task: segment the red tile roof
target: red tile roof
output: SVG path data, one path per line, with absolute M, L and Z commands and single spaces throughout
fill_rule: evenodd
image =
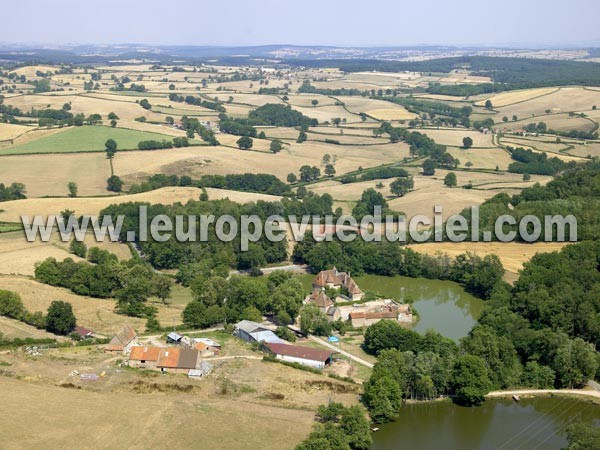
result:
M 178 362 L 180 353 L 180 349 L 172 347 L 170 347 L 162 350 L 160 354 L 158 359 L 157 366 L 167 368 L 178 368 Z
M 157 347 L 132 347 L 129 359 L 136 361 L 158 361 L 160 353 L 164 349 Z
M 327 360 L 336 352 L 329 350 L 322 350 L 309 347 L 296 346 L 287 344 L 273 343 L 267 343 L 266 345 L 271 352 L 277 355 L 287 356 L 309 360 L 323 362 Z

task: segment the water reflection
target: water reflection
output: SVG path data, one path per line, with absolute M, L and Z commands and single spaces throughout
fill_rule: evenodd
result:
M 510 400 L 501 400 L 487 401 L 483 406 L 475 408 L 460 407 L 448 402 L 417 405 L 408 405 L 403 407 L 397 421 L 383 426 L 374 436 L 373 450 L 388 450 L 400 448 L 412 448 L 422 450 L 513 450 L 517 449 L 556 450 L 563 448 L 567 443 L 564 434 L 565 426 L 574 421 L 580 421 L 600 423 L 600 408 L 592 403 L 568 398 L 549 398 L 523 399 L 518 404 Z
M 370 275 L 355 278 L 362 290 L 369 290 L 383 296 L 395 298 L 401 300 L 412 299 L 420 317 L 419 322 L 413 327 L 417 332 L 424 332 L 429 329 L 435 329 L 444 335 L 456 340 L 466 335 L 470 330 L 481 313 L 483 302 L 464 291 L 462 287 L 456 283 L 446 281 L 422 279 L 416 279 L 404 277 L 389 277 Z

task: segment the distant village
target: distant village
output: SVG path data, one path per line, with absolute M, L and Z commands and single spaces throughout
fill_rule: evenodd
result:
M 221 344 L 209 338 L 185 336 L 174 331 L 167 334 L 163 342 L 157 339 L 140 337 L 130 326 L 126 326 L 115 335 L 105 347 L 105 351 L 125 355 L 129 367 L 176 373 L 186 374 L 191 378 L 202 378 L 211 372 L 215 361 L 220 360 Z M 410 304 L 402 304 L 390 299 L 378 299 L 370 301 L 364 301 L 365 294 L 349 274 L 338 270 L 334 267 L 317 274 L 313 281 L 311 294 L 305 298 L 305 304 L 312 304 L 325 314 L 329 321 L 346 321 L 354 328 L 366 327 L 384 319 L 410 324 L 414 320 Z M 233 335 L 243 341 L 255 345 L 267 355 L 278 360 L 321 370 L 334 363 L 338 352 L 332 342 L 339 342 L 338 338 L 332 336 L 322 349 L 293 344 L 279 337 L 275 332 L 276 325 L 267 322 L 259 323 L 248 320 L 243 320 L 234 325 Z M 76 331 L 82 338 L 92 337 L 93 333 L 89 330 L 79 327 Z M 292 325 L 287 327 L 294 333 L 302 335 L 299 328 Z

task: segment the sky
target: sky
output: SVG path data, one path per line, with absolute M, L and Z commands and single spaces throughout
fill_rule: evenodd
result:
M 491 3 L 478 0 L 342 0 L 302 0 L 291 2 L 283 0 L 148 0 L 136 1 L 128 0 L 92 2 L 79 0 L 20 0 L 3 9 L 0 30 L 0 42 L 42 43 L 47 44 L 85 43 L 104 44 L 129 43 L 175 45 L 217 45 L 232 46 L 276 44 L 356 46 L 398 46 L 424 44 L 452 45 L 545 44 L 574 44 L 594 42 L 600 45 L 600 29 L 597 25 L 600 9 L 600 0 L 505 0 Z

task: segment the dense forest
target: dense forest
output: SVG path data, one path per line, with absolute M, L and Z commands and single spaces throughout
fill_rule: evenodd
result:
M 287 257 L 286 239 L 273 243 L 263 235 L 259 241 L 250 245 L 248 251 L 241 251 L 239 232 L 231 242 L 223 242 L 216 238 L 214 224 L 210 224 L 207 233 L 207 242 L 196 242 L 191 240 L 182 242 L 176 239 L 170 239 L 165 242 L 158 242 L 150 239 L 146 242 L 138 242 L 145 257 L 155 268 L 164 269 L 176 268 L 203 260 L 210 261 L 212 267 L 221 267 L 256 270 L 266 264 L 284 261 Z M 283 198 L 280 202 L 269 202 L 261 201 L 242 205 L 227 200 L 199 201 L 190 201 L 184 205 L 176 204 L 168 206 L 162 205 L 148 205 L 148 224 L 155 216 L 163 214 L 171 218 L 173 224 L 177 223 L 176 215 L 186 217 L 184 231 L 188 231 L 189 225 L 187 221 L 190 215 L 196 217 L 213 215 L 217 217 L 231 215 L 239 224 L 241 215 L 256 215 L 263 220 L 272 215 L 286 216 L 291 215 L 321 215 L 332 214 L 333 199 L 328 193 L 321 196 L 309 193 L 301 200 Z M 118 214 L 125 217 L 121 232 L 120 239 L 126 242 L 127 232 L 139 230 L 139 203 L 127 203 L 118 205 L 111 205 L 100 212 L 100 216 L 111 215 L 115 221 Z M 201 224 L 197 223 L 198 231 Z
M 549 388 L 582 387 L 588 380 L 599 377 L 600 355 L 595 350 L 600 340 L 599 303 L 600 281 L 600 242 L 586 242 L 569 246 L 559 253 L 538 254 L 528 263 L 513 287 L 499 280 L 491 291 L 484 311 L 477 324 L 458 346 L 451 341 L 433 332 L 422 335 L 403 328 L 395 322 L 382 321 L 366 330 L 364 347 L 366 351 L 378 355 L 378 361 L 365 388 L 364 400 L 374 422 L 392 421 L 405 398 L 429 399 L 446 394 L 453 394 L 456 401 L 467 405 L 480 403 L 489 390 L 525 387 L 534 388 Z
M 574 161 L 567 163 L 557 157 L 553 157 L 549 158 L 547 153 L 543 152 L 535 152 L 529 149 L 507 147 L 512 159 L 516 161 L 508 166 L 508 171 L 512 173 L 529 174 L 546 175 L 553 176 L 562 171 L 567 167 L 573 168 L 576 164 Z
M 13 183 L 7 186 L 0 182 L 0 202 L 5 201 L 24 199 L 26 198 L 26 188 L 24 184 L 20 183 Z

